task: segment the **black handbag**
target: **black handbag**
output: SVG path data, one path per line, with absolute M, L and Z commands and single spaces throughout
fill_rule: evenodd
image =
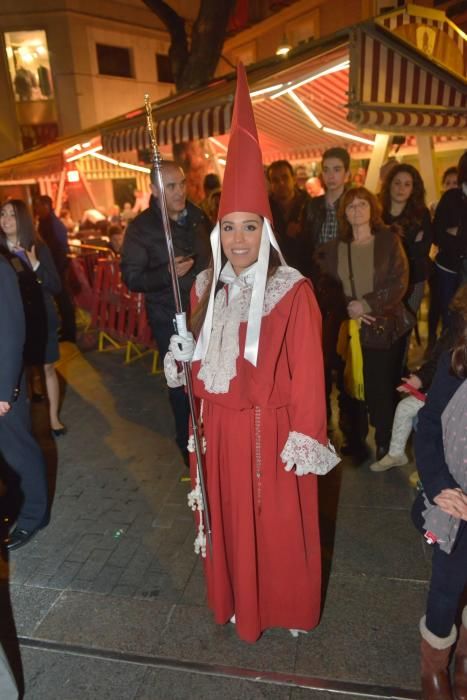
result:
M 362 322 L 360 329 L 360 339 L 362 347 L 370 349 L 389 349 L 399 336 L 395 316 L 387 316 L 377 315 L 373 323 L 370 324 Z M 347 248 L 349 277 L 353 298 L 357 298 L 353 271 L 351 251 L 351 243 L 348 241 Z

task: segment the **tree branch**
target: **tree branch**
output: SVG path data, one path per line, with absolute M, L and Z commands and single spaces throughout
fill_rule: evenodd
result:
M 143 0 L 144 4 L 159 17 L 166 27 L 169 32 L 171 39 L 171 43 L 168 54 L 172 71 L 177 88 L 179 90 L 179 80 L 183 73 L 186 64 L 189 58 L 188 43 L 185 25 L 185 20 L 163 0 Z
M 196 88 L 213 77 L 220 57 L 231 12 L 237 0 L 201 0 L 199 12 L 193 28 L 191 40 L 191 50 L 187 61 L 180 79 L 180 89 Z

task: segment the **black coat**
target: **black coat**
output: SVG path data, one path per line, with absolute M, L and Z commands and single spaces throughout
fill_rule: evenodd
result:
M 26 323 L 26 339 L 24 345 L 24 362 L 28 365 L 42 365 L 49 361 L 48 356 L 48 349 L 50 342 L 49 331 L 56 336 L 57 320 L 53 297 L 61 291 L 61 282 L 50 251 L 44 243 L 36 243 L 36 255 L 40 263 L 36 272 L 20 257 L 11 252 L 7 248 L 1 247 L 0 251 L 2 255 L 16 274 L 20 289 Z
M 149 320 L 152 327 L 161 322 L 171 322 L 175 313 L 175 307 L 170 276 L 168 255 L 160 210 L 155 199 L 151 196 L 150 207 L 137 216 L 128 226 L 125 236 L 122 252 L 121 267 L 123 279 L 129 290 L 144 293 Z M 170 221 L 175 255 L 194 256 L 194 265 L 188 273 L 179 279 L 183 311 L 188 309 L 190 291 L 197 274 L 208 266 L 210 257 L 209 236 L 211 224 L 201 209 L 187 201 L 187 214 L 181 222 Z
M 417 429 L 415 435 L 415 450 L 417 466 L 425 492 L 430 502 L 444 489 L 458 488 L 459 486 L 451 474 L 445 460 L 443 444 L 442 413 L 453 396 L 464 380 L 456 376 L 450 371 L 451 353 L 446 351 L 441 357 L 425 404 L 418 413 Z
M 274 198 L 270 195 L 269 199 L 273 221 L 273 226 L 275 235 L 282 253 L 288 265 L 297 269 L 305 276 L 309 276 L 310 272 L 310 259 L 307 254 L 308 248 L 308 232 L 306 228 L 306 209 L 310 198 L 306 191 L 297 189 L 289 211 L 286 218 L 281 208 Z M 299 229 L 297 235 L 289 235 L 289 225 L 298 225 Z
M 435 261 L 440 265 L 456 273 L 460 270 L 464 259 L 467 258 L 467 197 L 461 188 L 454 188 L 444 193 L 436 208 L 434 220 L 434 242 L 440 248 Z
M 4 256 L 0 254 L 0 296 L 1 302 L 0 325 L 0 401 L 12 402 L 19 384 L 23 361 L 23 348 L 25 340 L 25 321 L 18 281 L 13 269 Z
M 429 276 L 430 266 L 429 252 L 433 241 L 433 230 L 429 210 L 425 207 L 420 221 L 406 221 L 403 212 L 398 216 L 393 216 L 387 212 L 383 216 L 384 222 L 388 225 L 394 225 L 398 227 L 402 242 L 409 261 L 409 285 L 413 285 L 426 280 Z

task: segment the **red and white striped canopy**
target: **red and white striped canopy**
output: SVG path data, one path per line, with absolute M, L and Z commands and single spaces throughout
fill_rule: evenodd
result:
M 453 132 L 467 129 L 467 87 L 466 74 L 463 66 L 467 65 L 467 43 L 460 32 L 447 20 L 433 18 L 428 18 L 404 9 L 370 25 L 366 24 L 355 28 L 352 39 L 350 55 L 351 67 L 349 110 L 348 120 L 366 131 L 400 132 L 404 133 L 430 129 L 436 132 Z M 450 58 L 444 61 L 436 60 L 438 56 Z

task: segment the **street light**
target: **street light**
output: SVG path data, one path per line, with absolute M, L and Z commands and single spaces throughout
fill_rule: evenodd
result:
M 287 39 L 284 35 L 283 39 L 279 45 L 276 50 L 276 55 L 286 57 L 293 47 L 292 46 L 287 40 Z

